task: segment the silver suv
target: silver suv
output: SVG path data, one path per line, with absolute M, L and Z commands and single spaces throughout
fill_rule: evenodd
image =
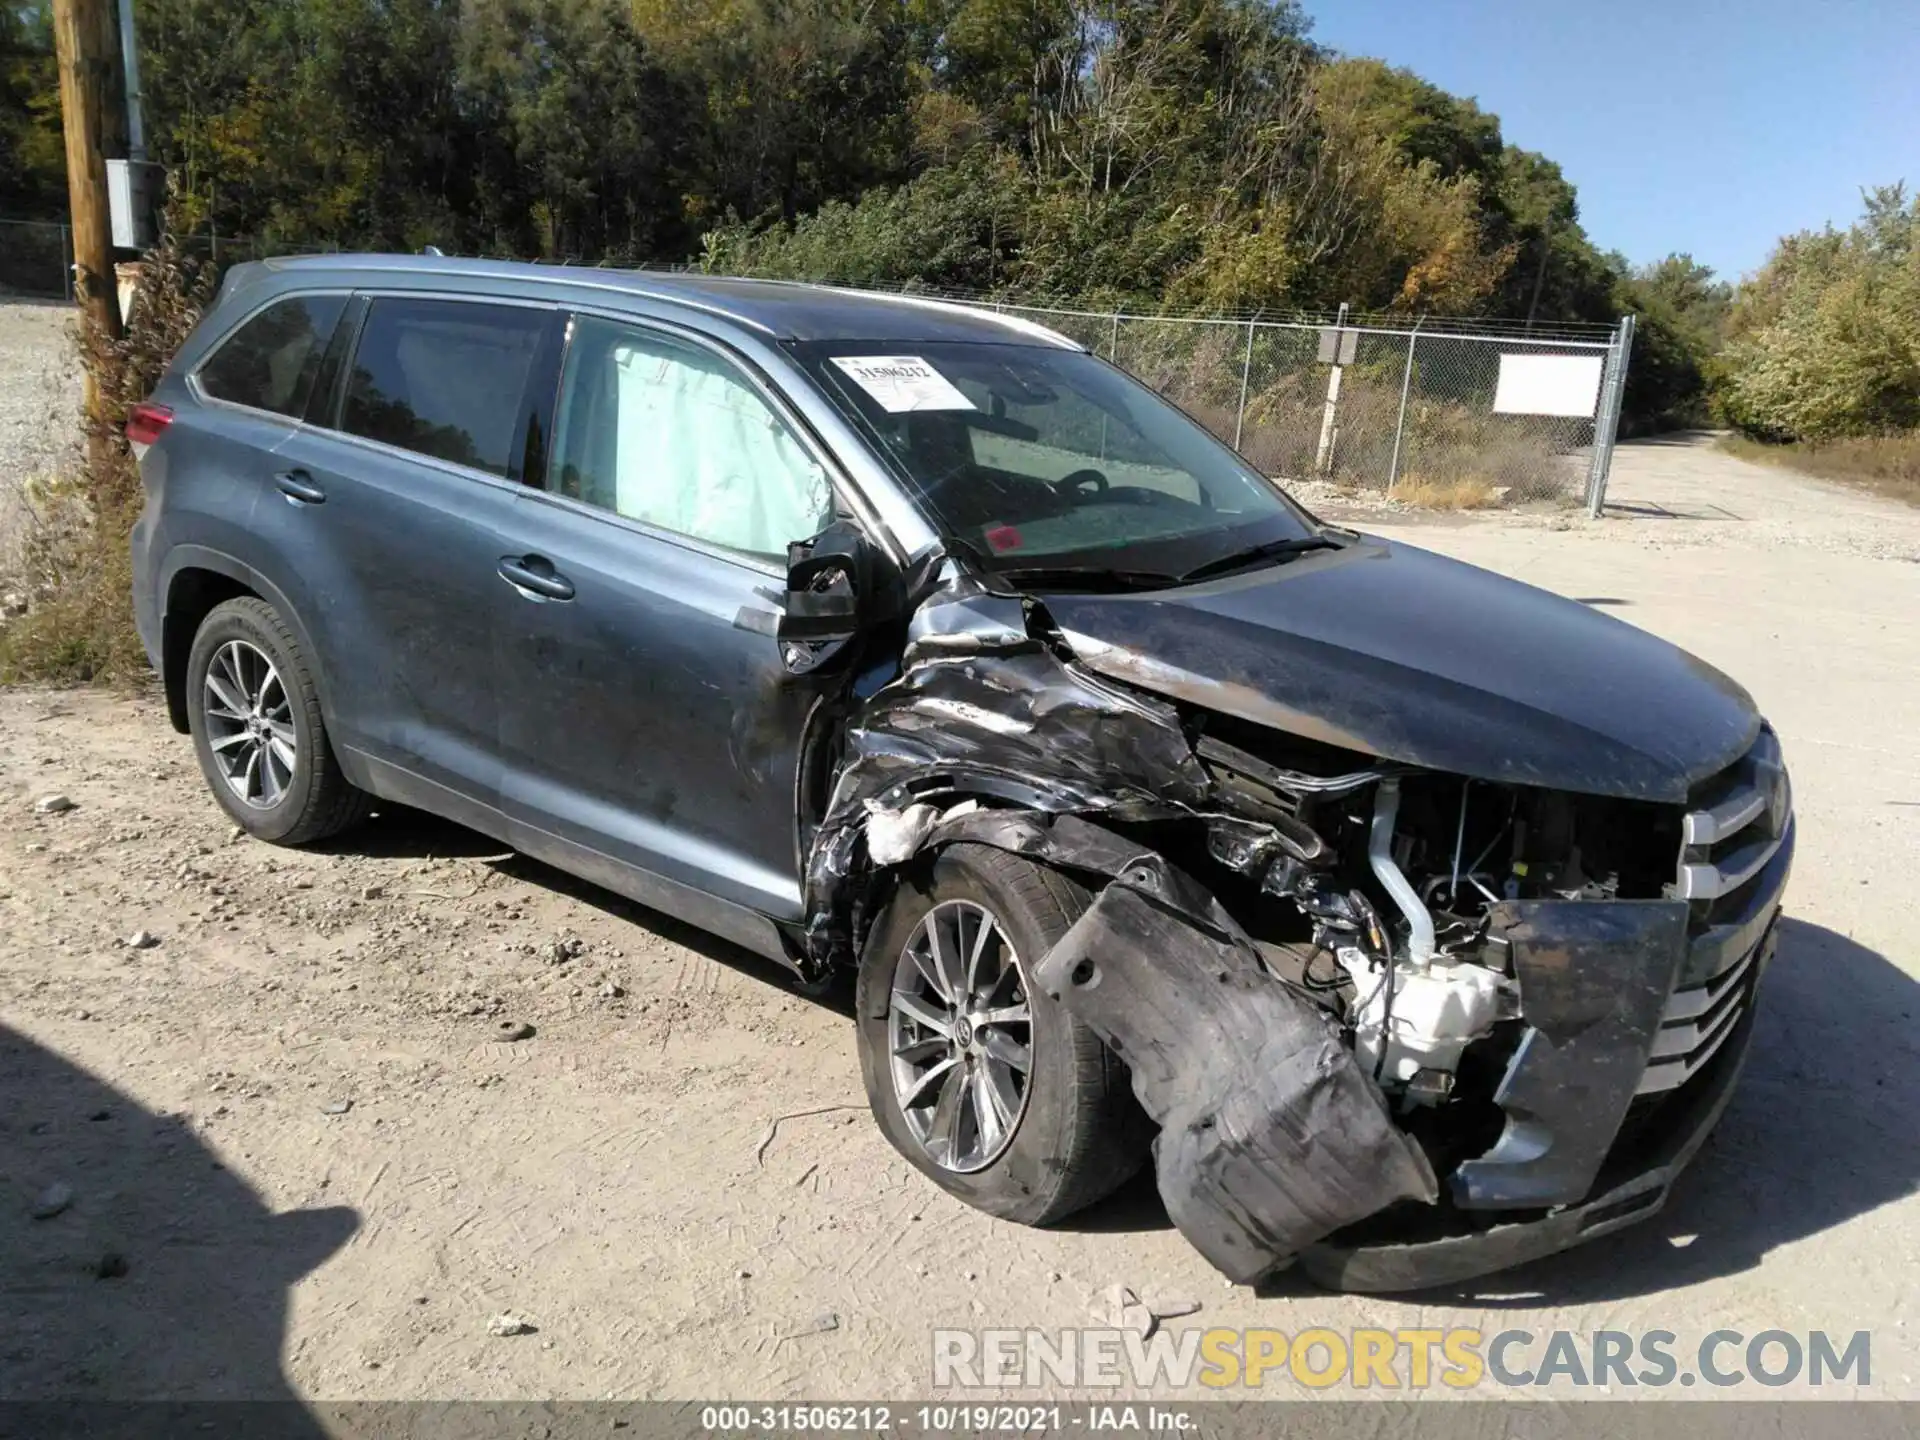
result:
M 1300 1257 L 1326 1283 L 1376 1290 L 1450 1281 L 1560 1248 L 1650 1215 L 1720 1112 L 1739 1066 L 1794 844 L 1789 793 L 1776 742 L 1738 685 L 1665 643 L 1588 608 L 1408 546 L 1328 526 L 1156 394 L 1058 334 L 969 307 L 798 285 L 366 255 L 242 265 L 129 430 L 148 490 L 133 540 L 139 630 L 219 804 L 257 838 L 293 846 L 341 831 L 384 800 L 427 809 L 773 958 L 811 983 L 851 974 L 865 1084 L 887 1138 L 939 1186 L 1001 1217 L 1045 1224 L 1102 1197 L 1152 1156 L 1170 1216 L 1221 1271 L 1247 1282 Z

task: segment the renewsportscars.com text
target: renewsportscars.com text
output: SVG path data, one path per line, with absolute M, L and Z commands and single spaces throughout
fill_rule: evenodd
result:
M 933 1385 L 942 1389 L 1058 1386 L 1247 1389 L 1290 1383 L 1314 1389 L 1342 1386 L 1371 1391 L 1568 1385 L 1617 1389 L 1705 1386 L 1871 1384 L 1871 1332 L 1714 1331 L 1686 1343 L 1674 1332 L 1532 1330 L 1311 1328 L 1292 1333 L 1269 1329 L 1190 1329 L 1143 1336 L 1129 1329 L 1050 1330 L 936 1330 L 933 1334 Z

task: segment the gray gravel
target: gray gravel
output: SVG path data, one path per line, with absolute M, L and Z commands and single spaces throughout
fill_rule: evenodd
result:
M 72 331 L 76 311 L 66 303 L 8 299 L 0 302 L 0 575 L 11 569 L 27 518 L 21 488 L 55 474 L 78 459 L 81 372 Z

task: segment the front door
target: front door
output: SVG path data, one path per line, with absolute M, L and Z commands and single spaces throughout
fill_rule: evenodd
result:
M 753 378 L 720 351 L 666 330 L 582 316 L 575 318 L 555 411 L 544 489 L 524 491 L 515 504 L 508 562 L 519 567 L 501 633 L 501 736 L 509 819 L 615 862 L 780 920 L 798 920 L 802 910 L 795 779 L 804 731 L 820 690 L 786 675 L 773 631 L 783 593 L 786 544 L 818 533 L 834 508 L 826 472 Z

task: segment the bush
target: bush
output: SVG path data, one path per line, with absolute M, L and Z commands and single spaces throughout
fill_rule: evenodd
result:
M 1755 438 L 1818 443 L 1920 428 L 1920 199 L 1909 202 L 1902 187 L 1892 186 L 1868 194 L 1865 217 L 1846 232 L 1805 233 L 1783 240 L 1764 268 L 1740 290 L 1731 319 L 1733 337 L 1723 357 L 1726 377 L 1720 401 L 1723 418 Z
M 115 339 L 84 315 L 79 334 L 83 360 L 95 385 L 95 405 L 84 418 L 88 458 L 80 474 L 61 476 L 28 490 L 30 517 L 19 587 L 27 597 L 27 611 L 0 626 L 0 681 L 36 680 L 59 683 L 130 679 L 147 668 L 132 618 L 129 536 L 144 500 L 139 471 L 122 432 L 129 409 L 151 393 L 177 349 L 192 331 L 211 293 L 212 275 L 183 254 L 170 224 L 159 245 L 147 255 L 124 335 Z

